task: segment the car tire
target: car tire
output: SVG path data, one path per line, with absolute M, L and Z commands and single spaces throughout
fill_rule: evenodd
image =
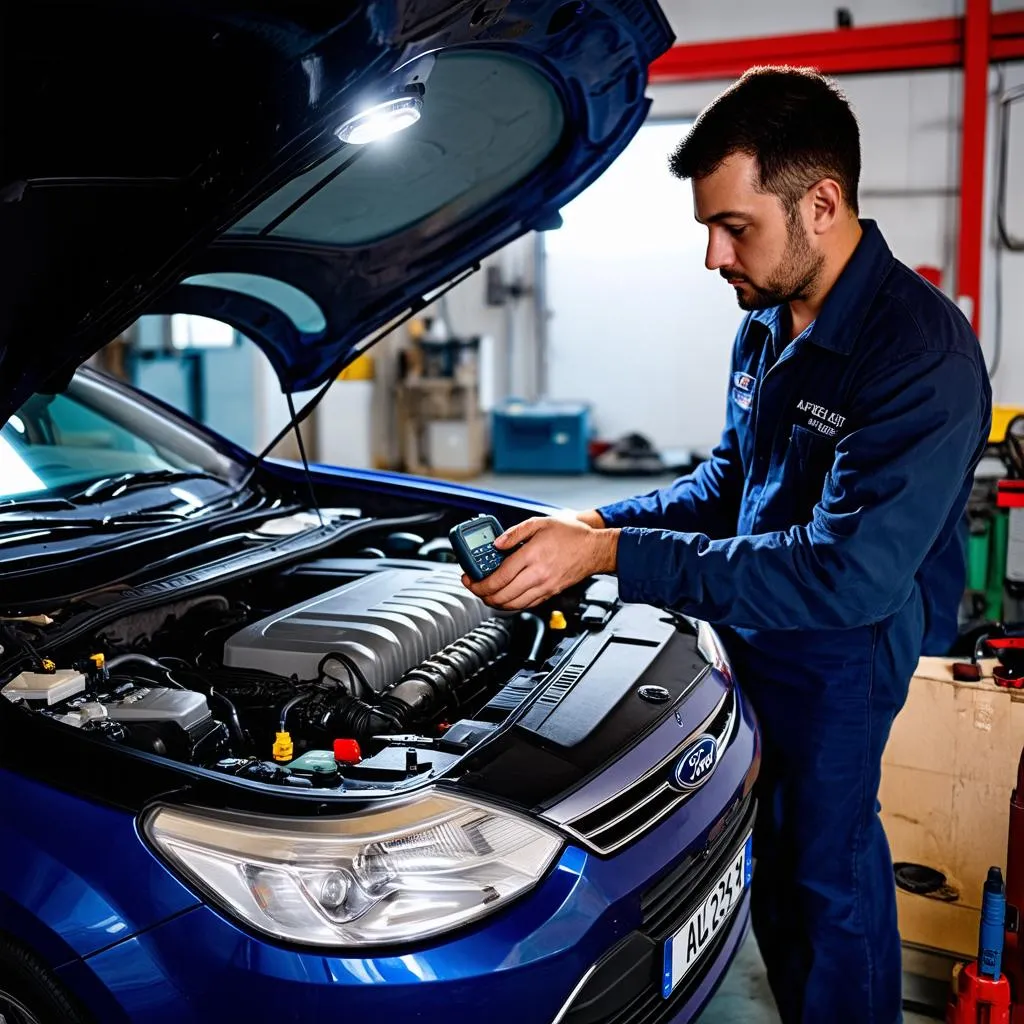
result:
M 0 1019 L 10 1024 L 92 1024 L 91 1019 L 31 951 L 6 937 L 0 936 Z

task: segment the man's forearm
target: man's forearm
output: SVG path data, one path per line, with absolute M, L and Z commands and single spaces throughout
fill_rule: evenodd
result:
M 576 513 L 576 519 L 596 531 L 594 538 L 594 562 L 591 569 L 592 573 L 615 573 L 617 566 L 617 552 L 620 528 L 608 529 L 602 516 L 596 509 Z
M 604 529 L 606 525 L 602 516 L 595 510 L 590 510 L 577 513 L 576 518 L 581 522 L 595 529 Z
M 595 561 L 592 569 L 593 573 L 615 573 L 617 569 L 617 560 L 618 546 L 621 530 L 617 528 L 609 529 L 602 529 L 598 528 L 595 533 Z

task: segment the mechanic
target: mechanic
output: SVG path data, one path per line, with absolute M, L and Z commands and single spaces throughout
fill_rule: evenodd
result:
M 746 314 L 735 341 L 722 440 L 695 472 L 658 491 L 595 510 L 527 520 L 504 533 L 498 548 L 525 544 L 472 590 L 496 608 L 532 607 L 591 574 L 617 572 L 621 598 L 680 610 L 718 626 L 739 679 L 760 720 L 763 742 L 752 898 L 753 925 L 783 1022 L 890 1024 L 901 1019 L 901 955 L 890 850 L 876 810 L 882 752 L 921 653 L 945 653 L 956 634 L 958 605 L 965 583 L 965 506 L 990 427 L 991 390 L 977 337 L 956 305 L 894 257 L 875 222 L 858 219 L 859 131 L 854 114 L 834 83 L 804 68 L 755 68 L 706 107 L 670 160 L 672 173 L 693 183 L 695 218 L 709 230 L 705 264 L 728 281 Z

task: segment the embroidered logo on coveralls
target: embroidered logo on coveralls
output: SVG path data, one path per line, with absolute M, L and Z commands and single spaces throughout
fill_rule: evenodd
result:
M 733 374 L 732 397 L 737 406 L 744 411 L 750 410 L 757 381 L 755 377 L 745 372 L 740 371 Z
M 797 410 L 808 414 L 806 426 L 825 436 L 832 437 L 836 436 L 837 432 L 845 423 L 846 417 L 825 407 L 806 400 L 800 400 L 796 405 Z

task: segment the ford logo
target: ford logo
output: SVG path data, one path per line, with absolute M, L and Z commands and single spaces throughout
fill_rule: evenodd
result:
M 718 748 L 716 739 L 708 734 L 701 737 L 684 752 L 676 763 L 673 773 L 673 780 L 676 786 L 684 790 L 694 790 L 703 785 L 714 771 L 718 758 Z

